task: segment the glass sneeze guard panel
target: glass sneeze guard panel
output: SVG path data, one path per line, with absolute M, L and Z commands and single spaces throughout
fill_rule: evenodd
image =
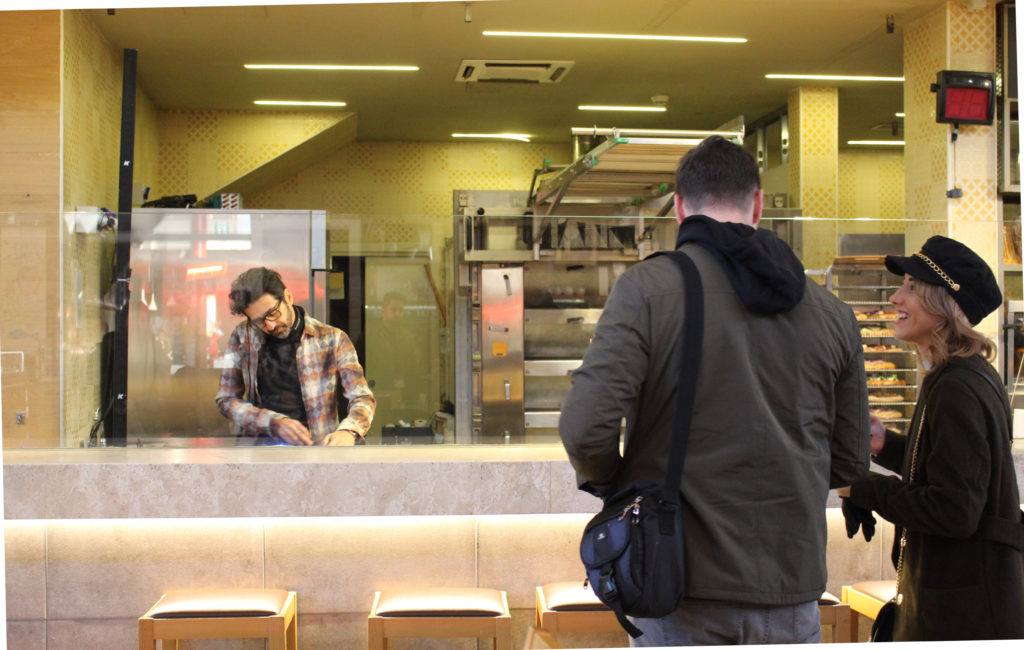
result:
M 446 222 L 428 216 L 327 215 L 322 229 L 326 251 L 322 269 L 304 259 L 314 232 L 277 218 L 194 210 L 147 224 L 140 215 L 133 245 L 128 364 L 133 369 L 128 398 L 129 438 L 121 443 L 133 447 L 235 446 L 240 442 L 213 402 L 225 361 L 225 341 L 241 318 L 230 314 L 226 298 L 231 279 L 254 264 L 279 267 L 298 304 L 349 334 L 378 399 L 377 414 L 366 441 L 370 444 L 557 443 L 558 405 L 616 279 L 648 252 L 673 245 L 677 222 L 670 214 L 519 216 L 489 209 L 482 215 L 461 210 Z M 76 232 L 74 214 L 4 214 L 0 282 L 17 308 L 0 316 L 0 354 L 5 448 L 82 447 L 105 437 L 102 424 L 96 426 L 107 384 L 103 346 L 115 309 L 108 277 L 116 235 L 112 232 Z M 479 328 L 493 315 L 483 287 L 484 274 L 495 269 L 499 292 L 507 293 L 503 268 L 521 273 L 521 296 L 514 303 L 521 334 L 518 366 L 511 369 L 522 404 L 518 423 L 488 430 L 487 412 L 473 401 L 474 391 L 483 386 L 483 352 L 501 341 L 482 338 Z M 807 271 L 825 271 L 838 252 L 840 238 L 848 234 L 901 233 L 912 248 L 932 234 L 947 234 L 947 222 L 880 218 L 828 219 L 788 214 L 766 216 L 762 223 L 800 249 Z M 1020 267 L 1001 258 L 1006 236 L 1002 223 L 983 221 L 957 225 L 954 236 L 979 249 L 1004 281 L 1008 299 L 1020 299 Z

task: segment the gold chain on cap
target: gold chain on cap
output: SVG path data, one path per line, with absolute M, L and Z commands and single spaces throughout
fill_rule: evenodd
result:
M 929 258 L 920 252 L 915 252 L 913 255 L 920 258 L 937 274 L 957 293 L 960 289 L 960 285 L 952 280 L 944 271 Z

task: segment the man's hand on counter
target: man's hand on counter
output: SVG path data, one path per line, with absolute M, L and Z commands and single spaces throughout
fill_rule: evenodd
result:
M 290 418 L 283 418 L 275 421 L 274 428 L 274 433 L 286 443 L 294 445 L 312 445 L 312 438 L 307 428 L 297 420 Z
M 354 446 L 358 435 L 349 430 L 339 430 L 326 435 L 318 444 L 326 446 Z

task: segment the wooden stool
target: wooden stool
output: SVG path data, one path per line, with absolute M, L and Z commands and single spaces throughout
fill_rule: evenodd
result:
M 178 649 L 177 639 L 246 638 L 268 638 L 270 650 L 297 650 L 296 593 L 278 589 L 236 589 L 214 590 L 199 589 L 168 591 L 139 620 L 139 650 L 155 650 L 157 640 L 164 640 L 164 648 Z
M 825 592 L 819 600 L 819 610 L 822 626 L 829 626 L 831 633 L 828 641 L 832 643 L 845 643 L 851 640 L 851 607 L 832 594 Z
M 842 588 L 842 602 L 849 604 L 851 611 L 850 640 L 857 643 L 859 635 L 859 621 L 861 616 L 874 620 L 882 606 L 896 595 L 896 580 L 891 580 L 859 582 L 851 586 L 845 584 Z
M 494 639 L 494 650 L 511 650 L 511 619 L 506 592 L 488 588 L 433 588 L 429 589 L 399 589 L 376 592 L 368 620 L 368 650 L 386 650 L 388 639 L 402 637 L 435 638 L 469 637 Z
M 554 640 L 560 632 L 624 632 L 612 611 L 598 599 L 594 592 L 581 581 L 550 583 L 536 588 L 535 624 L 537 629 L 550 634 Z M 545 640 L 550 646 L 552 640 Z

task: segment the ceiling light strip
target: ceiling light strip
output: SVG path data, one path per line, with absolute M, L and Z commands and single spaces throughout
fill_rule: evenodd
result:
M 514 140 L 524 142 L 530 142 L 531 134 L 505 133 L 451 133 L 452 138 L 467 138 L 490 139 L 499 139 Z
M 746 43 L 748 39 L 739 37 L 712 37 L 672 35 L 609 34 L 595 33 L 551 32 L 517 31 L 498 31 L 486 30 L 481 33 L 486 36 L 538 37 L 557 38 L 595 39 L 669 41 L 682 42 L 740 43 Z
M 597 105 L 579 105 L 577 110 L 602 111 L 622 111 L 645 112 L 664 112 L 668 109 L 663 106 L 651 106 Z
M 765 79 L 787 79 L 804 80 L 827 81 L 854 81 L 877 82 L 904 82 L 904 77 L 873 76 L 859 75 L 827 75 L 805 74 L 773 74 L 765 74 Z
M 571 135 L 613 136 L 640 136 L 663 137 L 689 137 L 704 138 L 714 135 L 720 135 L 727 138 L 738 137 L 743 137 L 745 131 L 739 130 L 682 130 L 609 128 L 587 127 L 571 127 Z
M 284 100 L 254 100 L 253 104 L 260 105 L 304 106 L 335 107 L 343 107 L 347 105 L 346 102 L 334 101 L 306 101 Z
M 393 65 L 349 65 L 293 64 L 244 64 L 244 68 L 254 70 L 301 70 L 324 71 L 417 71 L 421 68 L 417 66 Z

